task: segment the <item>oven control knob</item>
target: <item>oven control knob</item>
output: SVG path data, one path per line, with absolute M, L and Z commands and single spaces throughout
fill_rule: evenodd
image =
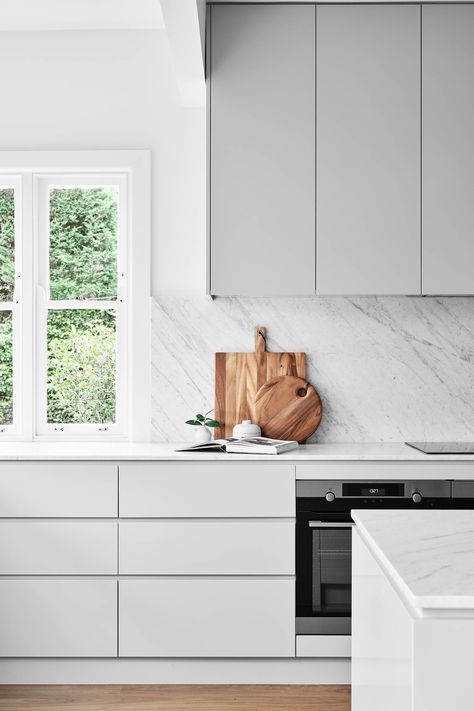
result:
M 412 501 L 416 504 L 420 503 L 422 501 L 422 497 L 421 493 L 417 492 L 414 492 L 412 496 Z
M 326 501 L 331 502 L 333 502 L 335 499 L 336 498 L 334 493 L 331 491 L 330 491 L 326 493 L 325 497 Z

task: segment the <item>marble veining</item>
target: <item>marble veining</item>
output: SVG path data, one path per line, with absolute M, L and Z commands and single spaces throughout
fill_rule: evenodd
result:
M 417 510 L 387 511 L 359 510 L 352 513 L 362 536 L 395 584 L 414 606 L 423 609 L 474 609 L 474 511 L 448 510 Z
M 474 298 L 371 297 L 217 298 L 213 301 L 204 296 L 161 295 L 152 304 L 152 399 L 153 437 L 158 442 L 182 441 L 191 434 L 184 422 L 194 412 L 213 407 L 214 389 L 214 351 L 253 350 L 253 325 L 265 325 L 268 329 L 268 350 L 306 351 L 309 377 L 320 393 L 324 408 L 322 424 L 310 442 L 391 442 L 409 440 L 474 440 Z

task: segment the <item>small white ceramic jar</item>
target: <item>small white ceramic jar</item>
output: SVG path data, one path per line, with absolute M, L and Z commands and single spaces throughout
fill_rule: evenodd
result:
M 233 429 L 233 438 L 257 437 L 261 437 L 261 430 L 259 426 L 255 424 L 253 424 L 251 420 L 243 420 L 242 423 L 235 425 Z

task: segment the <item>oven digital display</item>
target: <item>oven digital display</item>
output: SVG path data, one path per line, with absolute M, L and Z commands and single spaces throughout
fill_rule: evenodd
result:
M 362 488 L 361 491 L 361 495 L 364 496 L 385 496 L 386 494 L 386 489 L 381 487 L 371 487 L 369 488 Z
M 342 484 L 342 492 L 345 497 L 402 497 L 405 495 L 404 484 L 403 482 L 353 482 L 349 483 L 347 482 Z

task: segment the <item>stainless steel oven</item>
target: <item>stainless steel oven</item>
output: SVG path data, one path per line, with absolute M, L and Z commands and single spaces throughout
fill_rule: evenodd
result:
M 449 508 L 452 504 L 450 481 L 314 481 L 298 480 L 297 484 L 296 561 L 296 633 L 316 635 L 351 635 L 351 531 L 353 524 L 350 513 L 352 509 L 374 508 L 389 509 Z M 465 507 L 471 507 L 466 496 L 463 503 Z

